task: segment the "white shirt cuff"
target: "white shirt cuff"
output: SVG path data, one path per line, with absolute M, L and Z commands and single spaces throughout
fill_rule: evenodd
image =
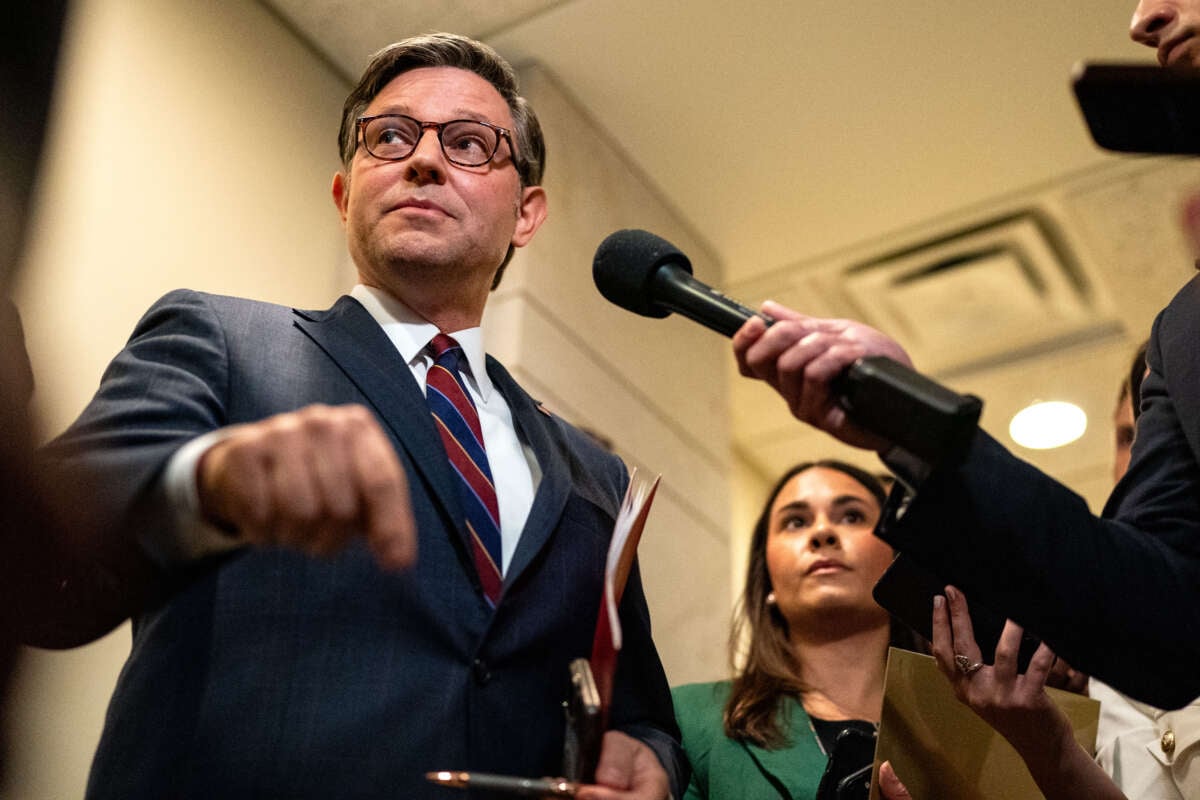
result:
M 243 542 L 234 534 L 206 521 L 201 513 L 197 482 L 197 468 L 201 458 L 208 449 L 228 436 L 226 429 L 219 429 L 195 438 L 185 444 L 172 455 L 163 474 L 163 487 L 172 521 L 164 541 L 144 542 L 155 558 L 165 565 L 180 565 L 208 556 L 230 551 L 243 546 Z

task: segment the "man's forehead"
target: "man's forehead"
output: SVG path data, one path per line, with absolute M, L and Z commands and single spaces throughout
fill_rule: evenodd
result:
M 416 116 L 435 115 L 440 119 L 461 118 L 486 120 L 507 127 L 511 127 L 511 116 L 506 102 L 497 89 L 484 78 L 468 70 L 452 67 L 419 67 L 396 75 L 378 92 L 368 105 L 368 114 L 393 113 L 404 113 Z

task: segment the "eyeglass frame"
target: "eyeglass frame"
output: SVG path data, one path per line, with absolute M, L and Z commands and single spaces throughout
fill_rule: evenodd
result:
M 411 157 L 416 150 L 426 130 L 434 129 L 441 152 L 448 162 L 460 167 L 470 168 L 484 166 L 492 161 L 499 149 L 502 138 L 508 142 L 511 159 L 523 183 L 525 183 L 525 164 L 518 156 L 513 142 L 511 130 L 483 120 L 464 118 L 442 122 L 422 121 L 408 115 L 394 113 L 366 116 L 361 116 L 356 119 L 357 139 L 370 156 L 386 161 L 401 161 Z M 412 150 L 404 156 L 393 158 L 380 156 L 373 152 L 367 142 L 365 131 L 366 126 L 375 120 L 389 117 L 411 120 L 419 126 L 420 134 L 413 144 Z M 486 159 L 477 164 L 465 164 L 455 160 L 446 150 L 442 135 L 447 126 L 464 122 L 478 124 L 490 129 L 496 135 L 495 144 L 491 153 Z

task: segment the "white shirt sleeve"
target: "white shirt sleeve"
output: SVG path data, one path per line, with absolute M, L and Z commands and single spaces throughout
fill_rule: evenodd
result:
M 218 429 L 191 440 L 174 453 L 168 463 L 162 479 L 171 517 L 168 535 L 165 540 L 143 542 L 150 555 L 166 566 L 182 564 L 206 556 L 213 555 L 239 548 L 244 545 L 237 535 L 205 521 L 201 515 L 197 482 L 197 469 L 200 459 L 207 450 L 228 436 L 227 429 Z

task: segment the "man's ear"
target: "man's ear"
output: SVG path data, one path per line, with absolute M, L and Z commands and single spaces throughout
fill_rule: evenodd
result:
M 347 215 L 347 211 L 349 188 L 349 179 L 340 171 L 334 174 L 331 190 L 332 197 L 335 204 L 338 209 L 341 219 L 345 223 Z
M 545 220 L 548 211 L 546 194 L 542 186 L 528 186 L 521 189 L 521 200 L 518 210 L 517 223 L 510 243 L 515 247 L 522 247 L 529 242 Z

